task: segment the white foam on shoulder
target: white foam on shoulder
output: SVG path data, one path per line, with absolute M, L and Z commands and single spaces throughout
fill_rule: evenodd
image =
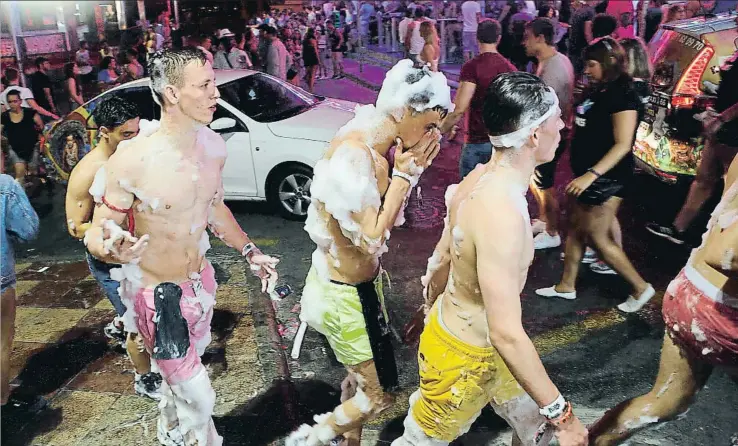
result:
M 96 204 L 97 203 L 102 203 L 102 199 L 105 194 L 106 183 L 107 179 L 105 168 L 106 167 L 102 166 L 96 172 L 92 183 L 89 189 L 89 192 L 92 196 Z

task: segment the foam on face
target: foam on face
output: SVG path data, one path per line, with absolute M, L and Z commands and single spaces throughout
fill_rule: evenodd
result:
M 419 69 L 413 68 L 413 62 L 406 58 L 398 62 L 386 75 L 376 102 L 376 109 L 383 113 L 388 114 L 399 109 L 404 109 L 413 97 L 426 96 L 429 100 L 427 104 L 415 106 L 415 112 L 422 112 L 440 106 L 450 111 L 454 109 L 446 77 L 440 72 L 432 72 L 426 68 L 422 69 L 425 75 L 415 83 L 408 83 L 408 78 L 419 74 Z
M 101 166 L 97 171 L 95 175 L 92 183 L 89 189 L 89 193 L 93 198 L 95 203 L 102 203 L 102 199 L 105 193 L 106 181 L 106 172 L 104 166 Z

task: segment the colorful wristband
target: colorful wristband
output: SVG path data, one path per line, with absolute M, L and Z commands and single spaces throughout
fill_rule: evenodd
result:
M 561 394 L 550 404 L 539 409 L 539 413 L 548 419 L 556 418 L 561 415 L 564 411 L 567 403 L 563 396 Z

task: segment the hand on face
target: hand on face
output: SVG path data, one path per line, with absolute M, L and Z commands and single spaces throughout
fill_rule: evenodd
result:
M 440 131 L 436 128 L 425 133 L 418 142 L 413 147 L 405 148 L 404 144 L 400 138 L 397 139 L 397 145 L 395 151 L 395 161 L 394 168 L 398 171 L 412 175 L 419 175 L 418 168 L 425 169 L 429 167 L 440 151 Z

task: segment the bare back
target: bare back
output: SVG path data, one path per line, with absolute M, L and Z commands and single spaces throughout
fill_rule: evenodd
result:
M 514 240 L 522 245 L 521 254 L 516 258 L 499 259 L 511 264 L 520 275 L 515 278 L 518 294 L 522 291 L 534 253 L 527 206 L 523 193 L 501 172 L 489 171 L 487 166 L 478 166 L 457 187 L 449 203 L 447 224 L 444 230 L 450 252 L 451 266 L 442 302 L 443 320 L 449 331 L 463 341 L 476 346 L 490 346 L 486 312 L 495 310 L 486 309 L 480 288 L 480 274 L 478 267 L 481 261 L 500 261 L 493 259 L 479 259 L 478 254 L 478 243 L 506 243 Z M 478 223 L 485 218 L 508 219 L 511 231 L 502 233 L 486 230 L 485 225 Z

